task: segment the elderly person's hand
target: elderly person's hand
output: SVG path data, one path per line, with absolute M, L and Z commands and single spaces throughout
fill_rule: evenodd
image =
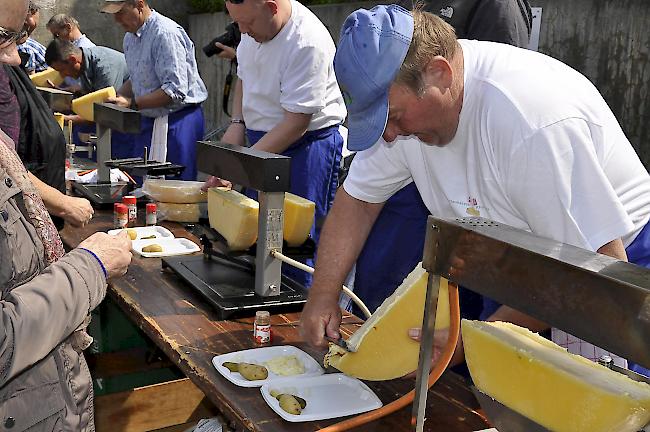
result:
M 93 252 L 97 256 L 104 266 L 106 270 L 108 278 L 118 277 L 125 274 L 132 259 L 131 246 L 131 241 L 126 230 L 122 230 L 116 235 L 111 235 L 101 232 L 95 233 L 79 244 L 79 247 L 87 249 Z
M 213 187 L 223 187 L 232 188 L 232 184 L 230 181 L 226 180 L 213 176 L 212 176 L 202 185 L 201 189 L 202 191 L 207 192 L 207 190 Z
M 131 99 L 121 95 L 117 95 L 116 97 L 112 98 L 112 97 L 107 99 L 106 102 L 115 104 L 121 107 L 128 108 L 131 106 Z
M 89 223 L 93 216 L 94 210 L 88 200 L 84 198 L 73 197 L 64 195 L 64 202 L 61 206 L 62 211 L 59 214 L 66 222 L 75 227 L 81 227 Z
M 324 338 L 340 339 L 339 329 L 342 319 L 342 315 L 340 307 L 338 303 L 338 293 L 331 295 L 326 294 L 318 295 L 312 292 L 309 296 L 308 300 L 301 314 L 299 331 L 303 340 L 312 346 L 317 347 L 327 347 L 328 341 Z

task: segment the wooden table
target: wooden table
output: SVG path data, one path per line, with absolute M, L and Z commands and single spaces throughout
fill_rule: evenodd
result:
M 257 347 L 252 340 L 252 318 L 217 321 L 216 314 L 201 297 L 193 292 L 175 274 L 161 270 L 161 259 L 134 257 L 126 276 L 111 282 L 108 294 L 121 308 L 216 406 L 237 430 L 264 431 L 313 431 L 336 422 L 341 419 L 301 423 L 290 423 L 283 420 L 266 405 L 258 389 L 237 387 L 221 376 L 211 364 L 211 360 L 215 355 Z M 467 432 L 485 429 L 489 427 L 474 410 L 478 406 L 471 392 L 459 376 L 447 372 L 430 391 L 428 396 L 426 431 L 447 432 Z M 272 315 L 273 344 L 288 344 L 297 346 L 322 362 L 323 353 L 304 345 L 298 334 L 299 313 Z M 98 210 L 91 224 L 83 228 L 65 228 L 60 235 L 67 247 L 76 247 L 84 238 L 97 231 L 105 231 L 112 228 L 112 212 Z M 364 425 L 356 430 L 393 432 L 410 430 L 411 406 L 380 420 Z M 385 404 L 413 389 L 414 380 L 394 380 L 385 382 L 366 382 Z M 347 314 L 343 319 L 342 334 L 349 335 L 358 327 L 359 319 Z M 177 236 L 198 240 L 176 223 L 162 223 Z

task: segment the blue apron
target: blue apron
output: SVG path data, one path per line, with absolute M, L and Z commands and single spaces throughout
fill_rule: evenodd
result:
M 311 230 L 310 234 L 317 245 L 320 233 L 321 223 L 331 208 L 338 184 L 338 174 L 341 158 L 343 141 L 337 125 L 306 133 L 281 154 L 291 158 L 291 181 L 290 192 L 294 194 L 315 202 L 315 222 Z M 283 273 L 306 287 L 310 287 L 312 278 L 310 274 L 287 265 L 283 265 Z M 247 129 L 246 133 L 249 141 L 253 146 L 267 133 Z M 256 191 L 247 191 L 246 195 L 256 199 Z M 314 260 L 309 259 L 302 261 L 313 268 Z
M 184 180 L 196 180 L 197 173 L 196 162 L 196 142 L 203 139 L 204 131 L 204 120 L 203 111 L 200 105 L 189 105 L 182 109 L 168 115 L 168 124 L 167 161 L 185 166 L 185 169 L 180 177 L 174 178 Z M 143 157 L 145 145 L 150 153 L 151 139 L 153 130 L 154 118 L 141 116 L 141 132 L 137 137 L 133 157 Z

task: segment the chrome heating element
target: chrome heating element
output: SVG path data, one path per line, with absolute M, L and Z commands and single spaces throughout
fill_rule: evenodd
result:
M 645 367 L 650 366 L 650 270 L 603 255 L 537 236 L 525 231 L 482 218 L 441 219 L 429 216 L 422 266 L 430 273 L 427 293 L 413 414 L 416 431 L 424 431 L 428 371 L 431 363 L 435 316 L 438 294 L 438 278 L 442 276 L 457 284 L 509 306 Z M 536 431 L 528 419 L 517 421 L 517 416 L 509 415 L 507 423 L 501 420 L 509 409 L 493 406 L 493 398 L 478 396 L 485 410 L 500 432 Z M 452 268 L 452 259 L 456 266 Z

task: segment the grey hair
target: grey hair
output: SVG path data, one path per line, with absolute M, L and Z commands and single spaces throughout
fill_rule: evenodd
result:
M 46 27 L 49 29 L 61 29 L 69 23 L 71 27 L 75 27 L 79 28 L 79 23 L 74 17 L 61 13 L 62 14 L 57 14 L 51 17 L 49 21 L 47 22 Z

